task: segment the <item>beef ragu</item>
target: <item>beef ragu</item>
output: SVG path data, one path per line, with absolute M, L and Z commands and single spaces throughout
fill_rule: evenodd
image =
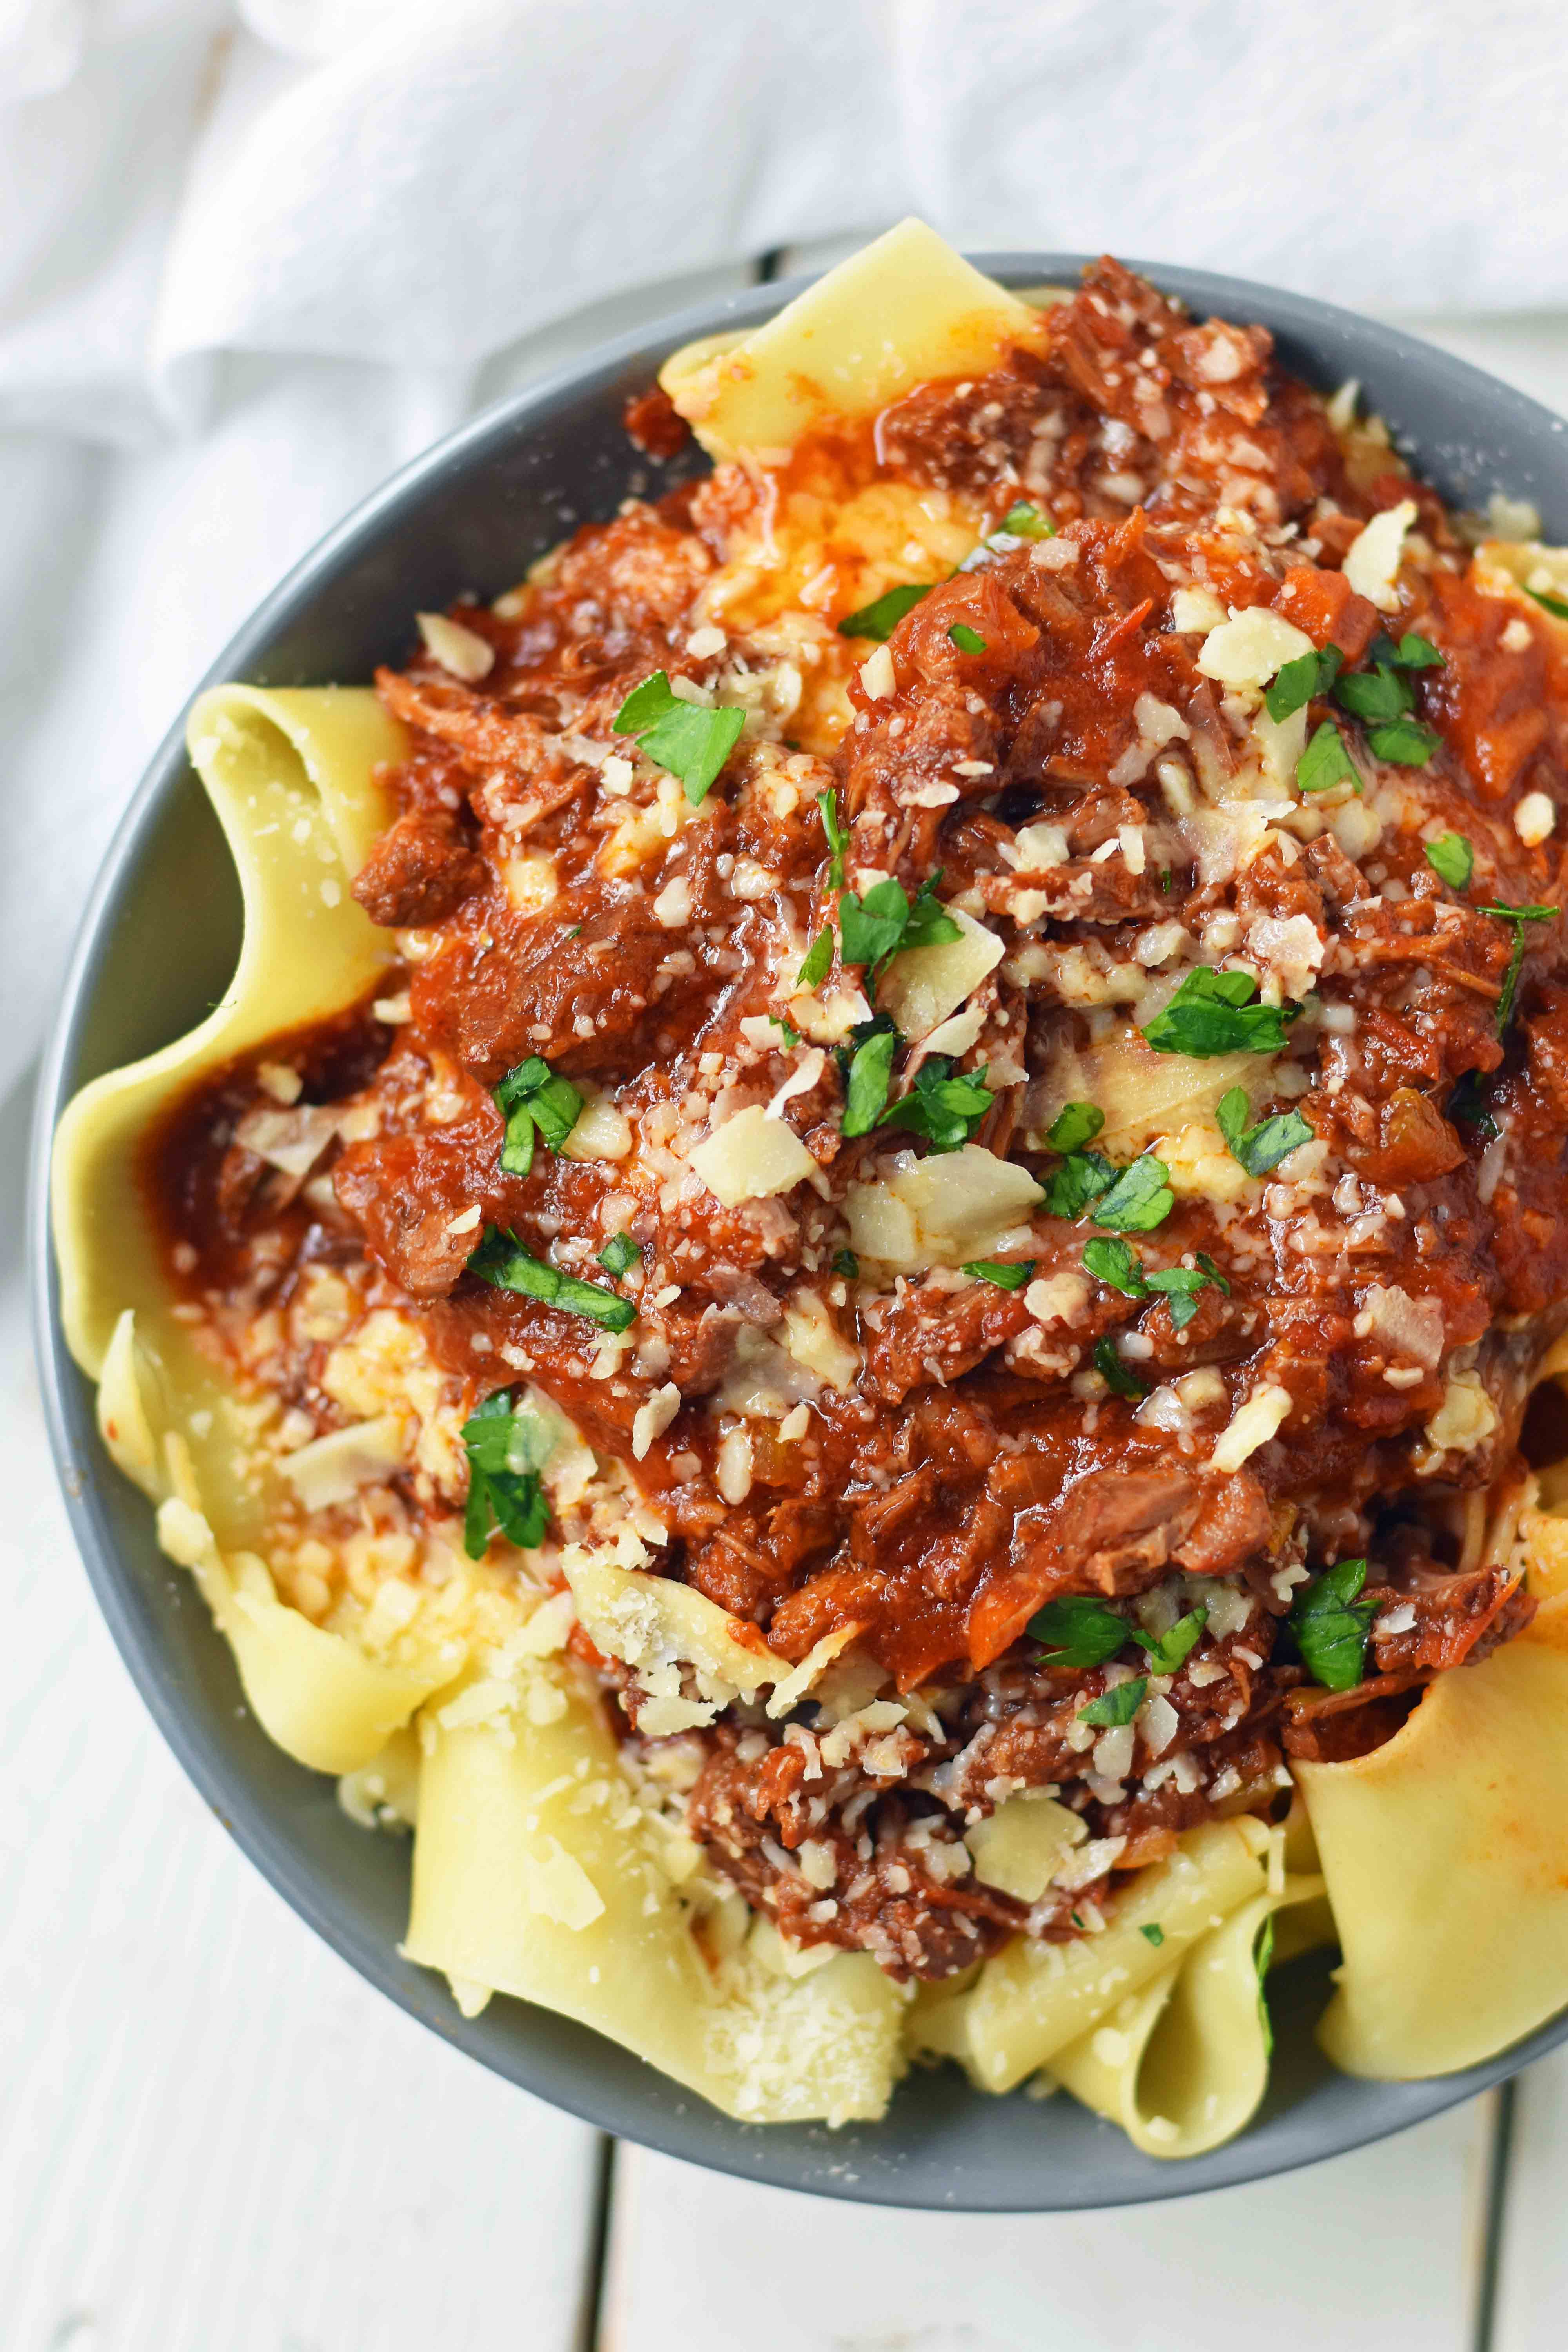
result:
M 1524 1404 L 1568 1303 L 1568 983 L 1562 924 L 1568 628 L 1485 568 L 1386 441 L 1281 372 L 1263 330 L 1190 318 L 1109 259 L 1049 315 L 1047 342 L 976 382 L 928 383 L 860 430 L 818 434 L 776 466 L 746 460 L 584 528 L 494 605 L 458 604 L 379 690 L 408 732 L 392 823 L 353 887 L 404 961 L 358 1018 L 273 1045 L 181 1108 L 151 1171 L 191 1328 L 274 1416 L 281 1452 L 364 1416 L 390 1381 L 417 1434 L 404 1461 L 340 1502 L 283 1511 L 271 1554 L 281 1591 L 319 1622 L 366 1600 L 343 1561 L 346 1528 L 395 1534 L 432 1576 L 467 1528 L 504 1578 L 618 1523 L 637 1564 L 691 1588 L 817 1675 L 782 1721 L 753 1702 L 671 1704 L 578 1625 L 630 1751 L 678 1791 L 708 1861 L 796 1941 L 865 1947 L 895 1976 L 946 1977 L 1021 1930 L 1056 1939 L 1093 1931 L 1125 1874 L 1214 1813 L 1283 1814 L 1293 1758 L 1345 1759 L 1389 1738 L 1432 1676 L 1479 1658 L 1530 1621 L 1517 1543 Z M 986 1881 L 963 1837 L 1011 1794 L 1049 1789 L 1088 1832 L 1037 1902 Z M 572 1476 L 521 1470 L 527 1505 L 472 1508 L 479 1407 L 542 1397 L 573 1426 Z M 656 391 L 628 418 L 655 461 L 674 454 L 685 427 Z

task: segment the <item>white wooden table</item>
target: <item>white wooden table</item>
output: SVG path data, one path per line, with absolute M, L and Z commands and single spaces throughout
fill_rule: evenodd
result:
M 372 1992 L 307 1930 L 242 1859 L 163 1748 L 96 1614 L 54 1489 L 27 1349 L 19 1213 L 0 1233 L 0 1591 L 6 1658 L 0 1763 L 0 2352 L 1251 2352 L 1271 2326 L 1339 2352 L 1555 2352 L 1568 2343 L 1568 2056 L 1543 2062 L 1516 2085 L 1384 2144 L 1270 2183 L 1118 2214 L 1005 2219 L 906 2214 L 807 2200 L 711 2176 L 602 2137 L 479 2070 Z M 1568 319 L 1415 322 L 1419 331 L 1568 411 Z M 668 293 L 601 310 L 531 345 L 507 380 L 519 381 L 669 305 Z M 26 1107 L 13 1100 L 0 1118 L 0 1200 L 19 1202 Z

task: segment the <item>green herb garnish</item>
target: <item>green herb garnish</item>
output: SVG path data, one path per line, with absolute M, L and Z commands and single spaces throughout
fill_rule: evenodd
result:
M 842 959 L 846 965 L 858 965 L 869 969 L 871 995 L 889 960 L 899 950 L 948 943 L 962 937 L 961 928 L 933 896 L 940 874 L 921 883 L 912 904 L 900 883 L 892 877 L 873 886 L 862 898 L 849 891 L 840 898 L 838 911 Z
M 860 1272 L 858 1259 L 854 1252 L 841 1248 L 833 1254 L 830 1262 L 832 1271 L 849 1280 L 858 1280 Z
M 797 986 L 814 991 L 826 976 L 833 961 L 833 936 L 830 927 L 825 926 L 811 944 L 797 973 Z
M 1169 1183 L 1166 1165 L 1149 1154 L 1116 1172 L 1114 1181 L 1099 1196 L 1092 1212 L 1096 1224 L 1119 1232 L 1150 1232 L 1162 1223 L 1173 1206 L 1173 1195 Z
M 1046 1180 L 1046 1209 L 1048 1215 L 1071 1222 L 1080 1217 L 1091 1202 L 1102 1195 L 1116 1181 L 1119 1171 L 1114 1164 L 1097 1152 L 1075 1151 L 1068 1153 Z
M 1373 670 L 1348 673 L 1338 677 L 1332 697 L 1345 709 L 1369 726 L 1398 719 L 1414 709 L 1414 696 L 1407 683 L 1385 664 L 1379 664 Z
M 845 1109 L 841 1125 L 842 1135 L 851 1139 L 869 1132 L 877 1125 L 887 1100 L 894 1055 L 901 1042 L 899 1032 L 884 1015 L 857 1025 L 850 1034 L 850 1048 L 847 1060 L 840 1050 L 840 1060 L 847 1080 Z
M 630 1235 L 623 1232 L 613 1235 L 597 1255 L 597 1260 L 613 1276 L 620 1277 L 640 1260 L 640 1250 Z
M 1370 729 L 1368 734 L 1368 744 L 1374 756 L 1392 764 L 1413 767 L 1425 766 L 1440 745 L 1441 739 L 1434 730 L 1409 718 Z
M 1446 666 L 1446 658 L 1429 640 L 1415 633 L 1405 633 L 1390 658 L 1401 667 L 1417 669 Z
M 1266 1979 L 1272 1959 L 1275 1933 L 1275 1916 L 1271 1913 L 1264 1922 L 1256 1945 L 1254 1957 L 1258 1983 L 1258 2008 L 1266 2059 L 1272 2057 L 1274 2046 L 1274 2034 L 1266 1996 Z
M 584 1097 L 570 1080 L 552 1072 L 545 1059 L 533 1055 L 508 1071 L 493 1090 L 493 1098 L 506 1121 L 506 1134 L 500 1157 L 500 1169 L 509 1174 L 526 1178 L 532 1166 L 536 1131 L 550 1150 L 559 1151 L 567 1139 L 583 1108 Z
M 1174 1675 L 1200 1638 L 1207 1621 L 1207 1607 L 1201 1605 L 1178 1619 L 1162 1636 L 1151 1636 L 1136 1627 L 1131 1628 L 1132 1638 L 1145 1650 L 1152 1673 L 1166 1676 Z
M 1472 845 L 1465 836 L 1450 832 L 1425 845 L 1425 854 L 1428 864 L 1443 881 L 1457 891 L 1468 887 L 1473 873 L 1474 855 Z
M 1296 766 L 1296 781 L 1303 793 L 1313 794 L 1331 789 L 1343 782 L 1350 783 L 1359 792 L 1362 782 L 1336 724 L 1327 719 L 1318 726 Z
M 1157 1923 L 1141 1924 L 1140 1933 L 1153 1947 L 1157 1948 L 1163 1946 L 1165 1939 L 1163 1927 Z
M 984 1065 L 976 1073 L 953 1075 L 951 1058 L 934 1054 L 920 1065 L 910 1092 L 881 1111 L 879 1125 L 905 1127 L 928 1139 L 934 1154 L 951 1152 L 969 1141 L 986 1117 L 995 1098 L 984 1083 L 986 1072 Z
M 1357 1687 L 1364 1676 L 1369 1631 L 1378 1603 L 1358 1600 L 1367 1575 L 1367 1560 L 1363 1558 L 1341 1561 L 1306 1588 L 1294 1603 L 1289 1619 L 1304 1663 L 1316 1682 L 1333 1692 Z
M 1008 1292 L 1015 1292 L 1024 1286 L 1033 1276 L 1037 1262 L 1033 1260 L 1010 1262 L 979 1260 L 964 1263 L 961 1271 Z
M 1258 983 L 1250 974 L 1200 967 L 1188 972 L 1168 1004 L 1141 1033 L 1154 1051 L 1209 1058 L 1237 1052 L 1276 1053 L 1285 1045 L 1287 1027 L 1298 1017 L 1300 1007 L 1289 1003 L 1273 1006 L 1258 1002 Z
M 497 1288 L 510 1290 L 590 1320 L 610 1331 L 625 1330 L 637 1318 L 636 1305 L 600 1285 L 581 1280 L 533 1256 L 512 1234 L 493 1226 L 485 1226 L 479 1245 L 467 1262 L 467 1270 Z
M 1525 923 L 1553 919 L 1557 909 L 1548 906 L 1510 906 L 1499 903 L 1482 906 L 1478 911 L 1513 923 L 1515 928 L 1512 951 L 1500 998 L 1496 1017 L 1496 1034 L 1500 1038 L 1506 1034 L 1513 1012 L 1525 954 L 1526 937 L 1524 927 Z
M 959 651 L 971 656 L 981 654 L 986 650 L 986 640 L 975 630 L 964 624 L 955 623 L 946 631 L 949 638 Z
M 632 736 L 645 754 L 681 782 L 688 801 L 694 806 L 701 803 L 737 743 L 744 726 L 744 711 L 730 708 L 709 708 L 689 703 L 673 693 L 668 673 L 661 669 L 637 687 L 624 701 L 612 725 L 615 733 Z
M 1551 593 L 1526 588 L 1525 593 L 1546 611 L 1560 619 L 1568 621 L 1568 600 Z
M 830 852 L 829 887 L 841 890 L 845 883 L 845 856 L 849 845 L 849 834 L 839 819 L 835 791 L 830 787 L 817 796 L 816 803 Z
M 1244 1088 L 1237 1087 L 1227 1091 L 1216 1107 L 1215 1118 L 1232 1155 L 1249 1175 L 1261 1178 L 1300 1145 L 1312 1139 L 1315 1131 L 1299 1111 L 1276 1114 L 1248 1128 L 1247 1122 L 1250 1103 Z
M 1148 1289 L 1141 1262 L 1130 1246 L 1122 1241 L 1096 1238 L 1085 1244 L 1082 1261 L 1089 1273 L 1097 1279 L 1130 1297 L 1142 1297 Z
M 1069 1102 L 1062 1109 L 1047 1133 L 1046 1141 L 1050 1150 L 1065 1154 L 1076 1151 L 1097 1136 L 1104 1127 L 1104 1113 L 1094 1105 L 1084 1102 Z
M 1463 1075 L 1453 1088 L 1445 1108 L 1445 1116 L 1451 1120 L 1472 1127 L 1480 1134 L 1489 1139 L 1496 1139 L 1501 1131 L 1498 1123 L 1487 1107 L 1482 1089 L 1484 1083 L 1479 1071 L 1472 1069 Z
M 905 614 L 929 593 L 933 583 L 906 583 L 890 588 L 870 604 L 850 614 L 837 625 L 838 633 L 847 636 L 886 641 Z
M 1132 1722 L 1147 1693 L 1147 1676 L 1140 1676 L 1118 1685 L 1078 1711 L 1077 1720 L 1096 1727 L 1119 1727 Z
M 1265 706 L 1270 718 L 1278 722 L 1291 716 L 1315 697 L 1326 694 L 1342 667 L 1342 656 L 1338 648 L 1331 646 L 1326 650 L 1308 652 L 1283 666 L 1265 694 Z
M 550 1515 L 537 1471 L 549 1447 L 540 1447 L 538 1421 L 531 1413 L 517 1412 L 514 1391 L 502 1389 L 486 1398 L 460 1432 L 469 1465 L 469 1488 L 465 1514 L 464 1546 L 469 1559 L 479 1559 L 485 1554 L 493 1523 L 519 1549 L 536 1548 L 543 1538 Z
M 1084 1265 L 1095 1277 L 1134 1299 L 1152 1295 L 1164 1297 L 1173 1328 L 1180 1331 L 1197 1313 L 1196 1294 L 1206 1286 L 1216 1286 L 1228 1296 L 1230 1285 L 1209 1256 L 1200 1253 L 1197 1268 L 1177 1266 L 1147 1272 L 1127 1244 L 1096 1239 L 1084 1245 Z
M 1112 1392 L 1125 1398 L 1142 1398 L 1147 1392 L 1147 1385 L 1131 1369 L 1117 1349 L 1111 1337 L 1107 1335 L 1097 1342 L 1093 1353 L 1094 1365 Z
M 1128 1639 L 1129 1628 L 1125 1619 L 1092 1597 L 1073 1595 L 1047 1601 L 1029 1621 L 1026 1631 L 1050 1653 L 1046 1662 L 1055 1669 L 1076 1670 L 1096 1667 L 1113 1656 Z

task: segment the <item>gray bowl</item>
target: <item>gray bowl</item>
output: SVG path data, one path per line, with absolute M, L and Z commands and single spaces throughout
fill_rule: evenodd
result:
M 917 2208 L 1028 2212 L 1129 2203 L 1227 2186 L 1320 2158 L 1404 2128 L 1505 2077 L 1568 2035 L 1568 2013 L 1488 2064 L 1427 2083 L 1376 2084 L 1335 2074 L 1316 2053 L 1310 2027 L 1328 1992 L 1325 1963 L 1302 1960 L 1273 1980 L 1279 2049 L 1264 2108 L 1242 2137 L 1204 2158 L 1161 2165 L 1068 2100 L 993 2099 L 970 2091 L 953 2068 L 914 2074 L 879 2126 L 754 2127 L 732 2123 L 595 2032 L 509 1999 L 464 2021 L 439 1979 L 399 1959 L 407 1895 L 407 1844 L 356 1829 L 337 1807 L 331 1782 L 300 1768 L 274 1748 L 243 1707 L 233 1664 L 191 1582 L 157 1552 L 148 1504 L 109 1463 L 95 1432 L 92 1389 L 68 1357 L 59 1330 L 46 1210 L 48 1143 L 59 1112 L 79 1085 L 179 1035 L 224 992 L 237 960 L 239 896 L 219 830 L 184 751 L 183 719 L 174 727 L 126 812 L 87 908 L 43 1071 L 31 1189 L 37 1344 L 53 1447 L 75 1531 L 100 1605 L 132 1676 L 183 1767 L 246 1853 L 297 1911 L 363 1975 L 454 2045 L 531 2091 L 611 2132 L 737 2176 L 826 2195 Z M 609 516 L 623 495 L 701 469 L 691 454 L 663 469 L 641 461 L 620 430 L 621 404 L 687 339 L 767 317 L 794 289 L 772 284 L 672 318 L 656 332 L 637 332 L 478 419 L 405 468 L 327 538 L 279 586 L 223 653 L 208 677 L 280 685 L 359 680 L 406 651 L 415 607 L 439 609 L 463 589 L 493 595 L 579 520 Z M 1268 325 L 1287 364 L 1326 389 L 1351 376 L 1448 500 L 1474 507 L 1497 489 L 1535 500 L 1551 538 L 1568 540 L 1568 426 L 1536 404 L 1410 337 L 1319 302 L 1217 276 L 1154 268 L 1149 273 L 1194 311 Z M 982 266 L 1015 286 L 1073 278 L 1084 257 L 1029 254 L 983 257 Z

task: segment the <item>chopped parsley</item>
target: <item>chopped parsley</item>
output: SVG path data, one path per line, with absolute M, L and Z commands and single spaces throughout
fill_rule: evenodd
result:
M 831 928 L 826 925 L 811 943 L 801 965 L 797 977 L 797 986 L 814 991 L 827 975 L 833 961 L 833 937 Z
M 1402 719 L 1414 709 L 1414 696 L 1408 684 L 1385 663 L 1379 663 L 1374 669 L 1341 675 L 1333 687 L 1333 698 L 1345 709 L 1369 726 Z
M 800 1032 L 784 1016 L 771 1014 L 766 1017 L 780 1032 L 782 1045 L 787 1049 L 792 1049 L 801 1043 Z
M 1232 1156 L 1250 1176 L 1262 1177 L 1301 1144 L 1313 1139 L 1314 1130 L 1299 1110 L 1274 1115 L 1248 1128 L 1247 1121 L 1250 1105 L 1245 1089 L 1238 1086 L 1227 1091 L 1216 1107 L 1215 1118 Z
M 1415 767 L 1426 765 L 1442 740 L 1435 731 L 1409 717 L 1369 730 L 1367 740 L 1374 756 L 1392 764 Z
M 848 891 L 840 898 L 838 913 L 842 957 L 845 965 L 860 965 L 870 970 L 870 993 L 889 960 L 898 950 L 948 943 L 962 938 L 961 928 L 933 896 L 940 874 L 921 882 L 912 904 L 898 879 L 890 877 L 876 884 L 861 898 Z
M 1494 1139 L 1501 1131 L 1487 1105 L 1483 1090 L 1484 1082 L 1479 1070 L 1471 1069 L 1461 1076 L 1452 1090 L 1445 1108 L 1445 1116 L 1451 1120 L 1472 1127 L 1484 1137 Z
M 1264 1921 L 1255 1948 L 1254 1959 L 1258 1987 L 1258 2008 L 1265 2056 L 1271 2059 L 1274 2047 L 1274 2034 L 1266 1996 L 1267 1975 L 1272 1960 L 1275 1935 L 1275 1919 L 1271 1913 Z
M 597 1255 L 597 1262 L 614 1276 L 620 1277 L 640 1260 L 640 1250 L 630 1235 L 623 1232 L 613 1235 Z
M 1164 1296 L 1173 1328 L 1182 1329 L 1197 1313 L 1196 1294 L 1206 1286 L 1215 1286 L 1228 1295 L 1231 1286 L 1206 1254 L 1199 1253 L 1197 1267 L 1176 1266 L 1147 1272 L 1137 1256 L 1124 1242 L 1094 1240 L 1084 1245 L 1083 1263 L 1093 1276 L 1132 1298 Z
M 1032 1260 L 1009 1262 L 979 1260 L 964 1263 L 961 1270 L 972 1276 L 1009 1292 L 1015 1292 L 1024 1286 L 1034 1276 L 1037 1261 Z
M 1417 669 L 1446 666 L 1446 658 L 1429 640 L 1415 633 L 1407 633 L 1402 636 L 1397 647 L 1390 652 L 1389 658 L 1401 667 Z
M 1568 599 L 1547 592 L 1526 588 L 1525 593 L 1546 611 L 1560 619 L 1568 620 Z
M 1148 1154 L 1116 1172 L 1114 1181 L 1099 1197 L 1093 1210 L 1095 1223 L 1120 1232 L 1149 1232 L 1162 1223 L 1173 1206 L 1173 1194 L 1168 1183 L 1169 1171 L 1163 1163 Z
M 959 651 L 971 656 L 979 655 L 986 650 L 986 640 L 976 631 L 963 623 L 954 623 L 947 631 L 948 637 Z
M 1010 537 L 1028 541 L 1039 541 L 1056 537 L 1056 528 L 1049 517 L 1030 501 L 1018 500 L 1010 508 L 998 527 L 998 533 Z
M 1050 1149 L 1065 1154 L 1076 1151 L 1097 1136 L 1104 1127 L 1104 1113 L 1094 1105 L 1083 1102 L 1068 1102 L 1047 1130 L 1046 1140 Z
M 624 1331 L 637 1318 L 635 1302 L 620 1297 L 603 1286 L 579 1279 L 533 1256 L 510 1232 L 486 1225 L 477 1248 L 467 1262 L 467 1270 L 496 1287 L 510 1290 L 590 1320 L 609 1331 Z
M 1128 1399 L 1141 1398 L 1147 1393 L 1147 1384 L 1139 1379 L 1121 1356 L 1110 1336 L 1107 1335 L 1097 1342 L 1093 1353 L 1095 1366 L 1111 1392 Z
M 1131 1629 L 1132 1636 L 1146 1652 L 1152 1672 L 1167 1676 L 1175 1675 L 1201 1636 L 1207 1621 L 1207 1607 L 1201 1605 L 1178 1619 L 1162 1636 L 1151 1636 L 1136 1627 Z
M 1072 1595 L 1048 1601 L 1030 1619 L 1026 1630 L 1049 1654 L 1045 1663 L 1057 1669 L 1078 1670 L 1098 1666 L 1114 1655 L 1129 1637 L 1128 1621 L 1090 1596 Z
M 905 614 L 929 593 L 933 583 L 904 583 L 889 589 L 873 602 L 851 614 L 837 625 L 838 633 L 849 637 L 869 638 L 884 643 Z
M 836 889 L 843 889 L 845 883 L 845 856 L 849 845 L 849 835 L 838 816 L 836 791 L 830 787 L 818 795 L 816 803 L 830 852 L 829 887 Z
M 1512 906 L 1499 903 L 1483 906 L 1479 911 L 1515 924 L 1512 951 L 1500 998 L 1496 1017 L 1496 1034 L 1500 1038 L 1506 1034 L 1514 1009 L 1526 947 L 1525 923 L 1552 919 L 1558 910 L 1549 906 Z
M 1288 1025 L 1298 1017 L 1300 1007 L 1288 1003 L 1277 1007 L 1258 1002 L 1258 983 L 1249 973 L 1200 967 L 1188 972 L 1168 1004 L 1141 1032 L 1154 1051 L 1209 1058 L 1237 1052 L 1276 1053 L 1284 1047 Z
M 878 1123 L 887 1101 L 893 1059 L 901 1041 L 899 1032 L 884 1014 L 852 1029 L 847 1056 L 842 1048 L 838 1056 L 846 1076 L 846 1102 L 840 1132 L 851 1139 L 869 1132 Z
M 1265 706 L 1270 718 L 1277 722 L 1286 719 L 1314 698 L 1327 693 L 1341 671 L 1343 657 L 1339 649 L 1331 646 L 1321 651 L 1310 651 L 1283 665 L 1265 694 Z
M 1163 1928 L 1159 1923 L 1146 1923 L 1140 1926 L 1140 1934 L 1155 1948 L 1162 1947 L 1165 1939 Z
M 680 781 L 688 801 L 694 806 L 701 803 L 737 743 L 744 726 L 744 711 L 731 708 L 708 708 L 689 703 L 674 695 L 667 671 L 659 670 L 632 691 L 623 703 L 612 725 L 615 733 L 632 736 L 646 755 Z
M 829 1263 L 833 1272 L 849 1280 L 858 1280 L 860 1272 L 858 1260 L 855 1253 L 846 1248 L 841 1248 L 834 1253 Z
M 493 1090 L 493 1097 L 507 1124 L 500 1167 L 508 1174 L 526 1178 L 532 1166 L 536 1132 L 552 1150 L 561 1150 L 583 1109 L 584 1097 L 569 1079 L 552 1072 L 545 1059 L 533 1055 L 507 1072 Z
M 1457 891 L 1468 887 L 1474 870 L 1474 854 L 1472 845 L 1465 836 L 1450 832 L 1426 845 L 1425 853 L 1428 864 L 1443 881 Z
M 1351 783 L 1359 793 L 1362 782 L 1336 724 L 1327 719 L 1317 727 L 1296 766 L 1296 781 L 1303 793 L 1313 794 L 1326 791 L 1342 783 Z
M 533 1413 L 517 1411 L 514 1391 L 503 1388 L 489 1394 L 462 1427 L 461 1434 L 469 1466 L 469 1488 L 465 1514 L 464 1548 L 470 1559 L 484 1557 L 493 1526 L 498 1526 L 508 1540 L 521 1549 L 538 1547 L 543 1538 L 550 1516 L 537 1471 L 549 1444 L 541 1449 L 539 1423 Z
M 1046 1209 L 1048 1215 L 1071 1222 L 1081 1216 L 1091 1202 L 1100 1197 L 1113 1184 L 1119 1172 L 1114 1164 L 1097 1152 L 1072 1150 L 1046 1180 Z
M 1289 1620 L 1304 1664 L 1315 1681 L 1332 1692 L 1356 1687 L 1364 1678 L 1366 1651 L 1377 1603 L 1359 1600 L 1368 1572 L 1365 1558 L 1342 1560 L 1308 1586 L 1294 1602 Z
M 952 1152 L 969 1141 L 990 1111 L 994 1097 L 984 1083 L 986 1072 L 984 1066 L 975 1073 L 953 1075 L 951 1058 L 934 1054 L 919 1066 L 910 1092 L 880 1111 L 878 1125 L 906 1127 L 928 1139 L 934 1153 Z
M 1147 1676 L 1139 1676 L 1120 1684 L 1078 1711 L 1077 1720 L 1094 1727 L 1117 1727 L 1131 1723 L 1143 1701 L 1147 1689 Z

